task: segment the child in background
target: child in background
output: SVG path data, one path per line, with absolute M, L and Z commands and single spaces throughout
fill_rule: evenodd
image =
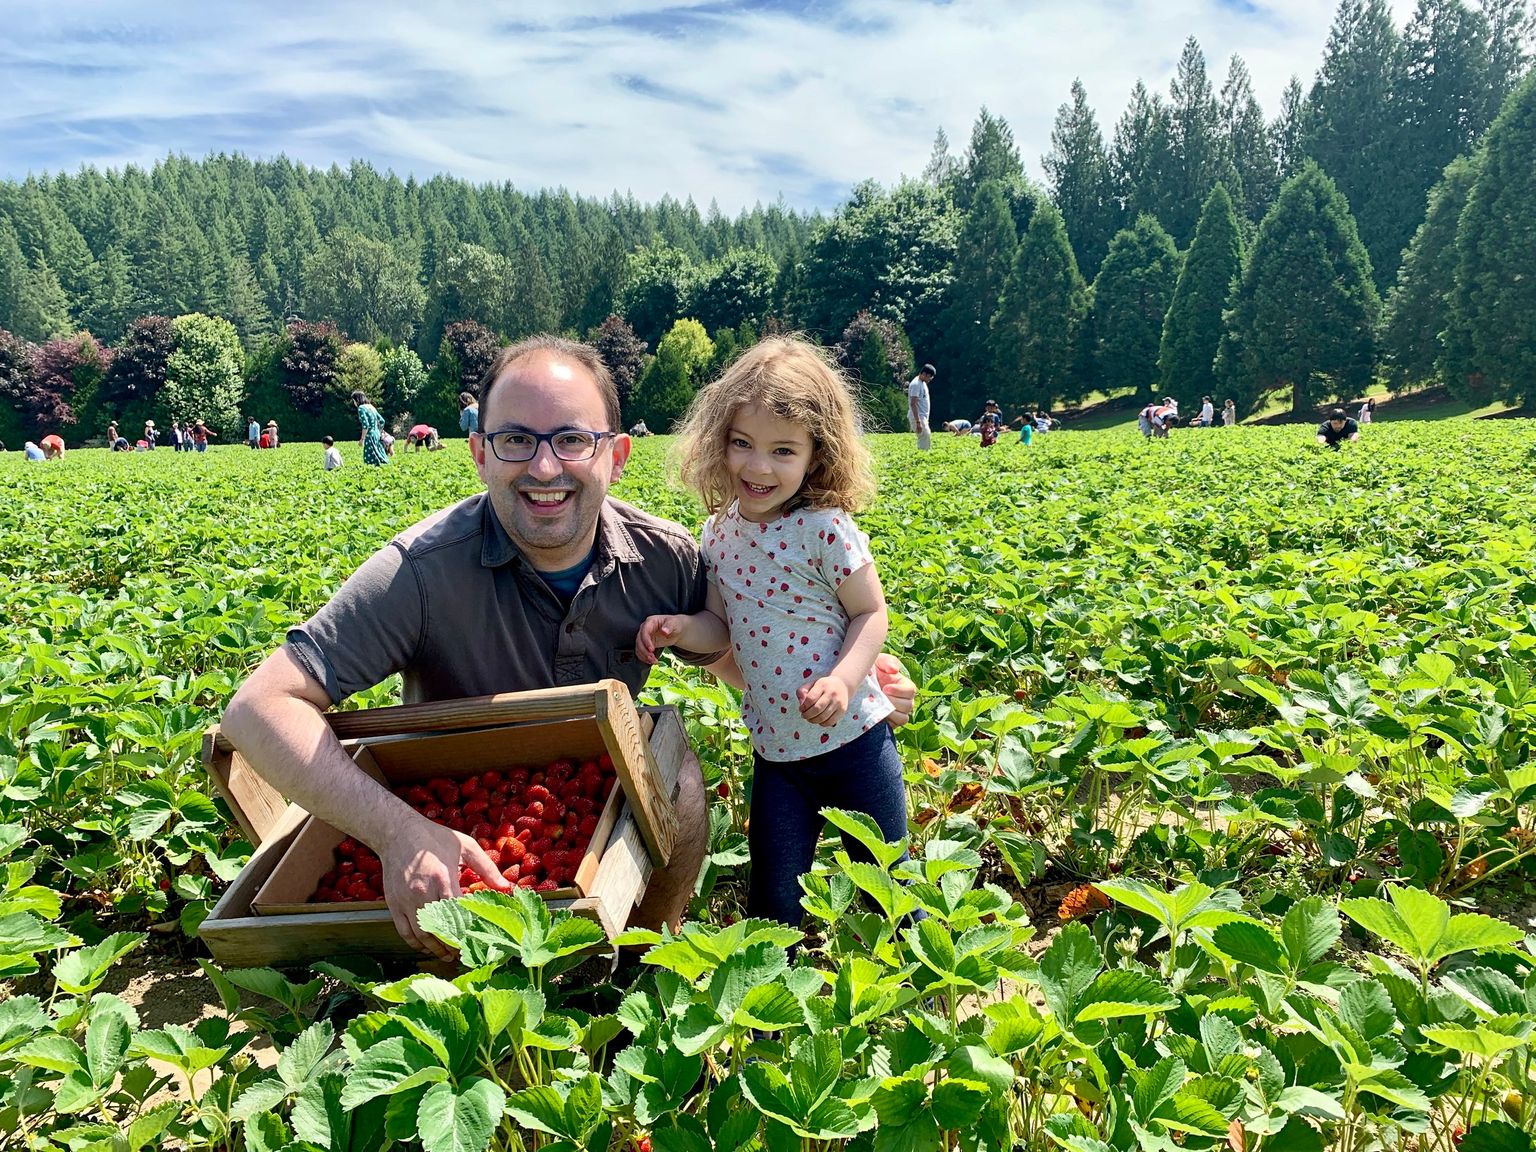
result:
M 334 438 L 328 435 L 322 438 L 322 443 L 325 448 L 323 463 L 324 470 L 328 471 L 338 469 L 343 466 L 343 460 L 340 451 L 335 445 Z
M 701 654 L 731 646 L 746 684 L 742 705 L 755 750 L 749 835 L 752 861 L 747 914 L 798 926 L 802 918 L 799 878 L 812 866 L 826 806 L 862 811 L 872 816 L 889 842 L 907 835 L 907 806 L 901 759 L 885 719 L 892 709 L 870 671 L 888 630 L 885 601 L 866 538 L 850 517 L 874 496 L 873 470 L 849 387 L 820 351 L 802 340 L 778 336 L 759 342 L 697 396 L 681 429 L 676 451 L 684 483 L 698 492 L 710 514 L 700 541 L 710 583 L 704 613 L 647 618 L 637 640 L 637 655 L 654 664 L 659 648 L 676 645 Z M 868 859 L 860 847 L 845 839 L 850 854 Z
M 1225 402 L 1222 412 L 1222 422 L 1225 427 L 1235 427 L 1236 419 L 1235 401 L 1229 397 Z

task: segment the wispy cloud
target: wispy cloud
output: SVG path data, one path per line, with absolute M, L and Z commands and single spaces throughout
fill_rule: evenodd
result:
M 443 0 L 407 6 L 328 0 L 209 5 L 191 0 L 97 0 L 90 4 L 23 1 L 7 5 L 7 33 L 0 45 L 0 176 L 154 161 L 166 154 L 238 149 L 326 166 L 356 158 L 422 178 L 444 171 L 476 181 L 508 181 L 527 189 L 560 185 L 591 196 L 626 189 L 647 200 L 666 194 L 735 209 L 781 196 L 796 208 L 830 208 L 861 178 L 890 181 L 923 168 L 935 129 L 943 126 L 959 153 L 980 105 L 1008 119 L 1033 174 L 1073 77 L 1082 77 L 1107 138 L 1137 77 L 1164 91 L 1186 36 L 1199 38 L 1218 89 L 1232 53 L 1245 57 L 1260 99 L 1272 113 L 1291 73 L 1311 79 L 1335 8 L 1331 0 L 865 0 L 580 0 L 490 4 Z M 1400 22 L 1410 0 L 1393 0 Z

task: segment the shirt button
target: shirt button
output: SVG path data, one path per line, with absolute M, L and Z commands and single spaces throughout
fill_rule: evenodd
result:
M 572 633 L 576 630 L 576 626 L 574 622 L 568 622 L 565 627 L 565 631 L 568 633 Z

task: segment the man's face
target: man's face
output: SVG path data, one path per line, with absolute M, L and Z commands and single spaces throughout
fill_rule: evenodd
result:
M 1345 420 L 1342 418 L 1330 418 L 1329 425 L 1336 431 L 1342 430 L 1345 426 Z
M 508 366 L 497 379 L 481 418 L 482 434 L 471 436 L 471 452 L 499 521 L 533 566 L 543 571 L 558 571 L 581 562 L 593 546 L 599 514 L 611 483 L 619 477 L 631 449 L 626 435 L 605 436 L 592 459 L 581 461 L 558 460 L 548 442 L 541 442 L 533 459 L 519 463 L 504 462 L 494 454 L 484 434 L 515 430 L 536 433 L 570 430 L 607 431 L 607 419 L 599 387 L 582 365 L 550 353 L 539 351 Z

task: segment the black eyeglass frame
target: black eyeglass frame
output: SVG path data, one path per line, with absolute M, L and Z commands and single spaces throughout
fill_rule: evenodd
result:
M 538 456 L 539 445 L 547 443 L 556 459 L 566 463 L 583 462 L 594 458 L 603 439 L 619 436 L 618 432 L 571 428 L 563 428 L 549 433 L 538 433 L 522 429 L 506 429 L 488 433 L 477 433 L 488 443 L 497 459 L 507 463 L 526 463 Z M 512 436 L 532 437 L 533 449 L 525 456 L 510 457 L 503 454 L 498 445 L 498 439 Z M 564 454 L 555 442 L 555 438 L 573 433 L 591 437 L 590 446 L 584 454 L 575 456 Z

